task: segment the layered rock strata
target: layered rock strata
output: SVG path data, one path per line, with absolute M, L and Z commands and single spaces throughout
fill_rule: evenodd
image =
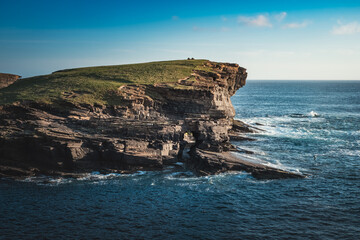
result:
M 229 98 L 241 87 L 244 86 L 247 75 L 246 70 L 234 64 L 207 62 L 206 66 L 211 68 L 212 72 L 194 71 L 191 77 L 179 80 L 177 84 L 135 85 L 126 85 L 119 88 L 116 94 L 123 103 L 117 106 L 103 105 L 94 106 L 86 105 L 72 105 L 66 102 L 59 102 L 56 106 L 31 102 L 26 102 L 0 106 L 0 176 L 6 177 L 39 175 L 37 174 L 75 176 L 79 174 L 93 171 L 116 172 L 124 172 L 140 170 L 154 170 L 183 161 L 186 167 L 201 175 L 214 174 L 231 170 L 242 170 L 250 172 L 257 178 L 281 178 L 302 176 L 261 165 L 252 163 L 238 159 L 226 152 L 237 150 L 230 144 L 230 137 L 235 138 L 239 132 L 244 131 L 239 123 L 234 124 L 233 118 L 236 114 Z
M 14 83 L 14 82 L 20 78 L 21 78 L 21 76 L 10 74 L 0 73 L 0 89 L 4 88 Z

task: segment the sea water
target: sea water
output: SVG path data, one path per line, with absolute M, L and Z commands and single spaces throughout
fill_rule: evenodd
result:
M 162 171 L 103 175 L 97 172 L 90 173 L 81 180 L 43 177 L 31 178 L 22 181 L 0 180 L 0 239 L 352 239 L 360 239 L 360 81 L 248 81 L 247 85 L 231 98 L 236 111 L 236 118 L 263 130 L 248 135 L 258 141 L 244 142 L 233 142 L 242 150 L 250 151 L 254 154 L 237 153 L 242 157 L 306 175 L 306 179 L 268 180 L 256 180 L 246 173 L 236 172 L 199 178 L 181 167 L 170 167 Z

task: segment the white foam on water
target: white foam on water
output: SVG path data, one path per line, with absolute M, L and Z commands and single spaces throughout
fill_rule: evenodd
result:
M 262 164 L 267 166 L 279 169 L 296 173 L 301 173 L 302 170 L 306 170 L 304 169 L 296 168 L 286 165 L 285 165 L 278 160 L 276 160 L 273 162 L 272 162 L 265 160 L 253 155 L 249 155 L 238 153 L 232 153 L 242 159 L 250 162 Z
M 256 163 L 265 163 L 265 161 L 261 159 L 254 154 L 250 154 L 234 152 L 232 154 L 240 158 L 241 159 L 251 162 Z
M 306 121 L 311 122 L 320 122 L 325 120 L 326 119 L 322 118 L 320 114 L 314 111 L 311 111 L 307 113 L 296 113 L 288 114 L 281 116 L 266 116 L 260 117 L 242 118 L 238 119 L 240 120 L 251 125 L 261 128 L 269 126 L 285 124 L 293 122 L 302 122 Z M 261 124 L 261 127 L 256 125 Z
M 312 117 L 319 117 L 320 116 L 317 112 L 313 111 L 312 111 L 308 114 Z
M 260 117 L 249 119 L 242 119 L 240 120 L 250 125 L 256 125 L 256 123 L 262 124 L 261 128 L 265 131 L 254 133 L 249 133 L 245 135 L 250 136 L 256 136 L 258 140 L 263 140 L 262 137 L 267 137 L 269 136 L 277 138 L 307 139 L 329 140 L 327 139 L 329 138 L 319 135 L 323 135 L 326 130 L 322 129 L 320 130 L 316 128 L 309 128 L 308 123 L 312 122 L 325 121 L 325 119 L 319 118 L 308 118 L 310 117 L 302 118 L 293 118 L 287 115 L 279 117 Z M 300 124 L 296 124 L 297 121 Z
M 279 160 L 275 160 L 275 163 L 268 162 L 264 163 L 264 165 L 275 168 L 282 170 L 288 171 L 290 172 L 297 173 L 301 174 L 301 170 L 306 170 L 304 169 L 297 168 L 282 164 Z
M 260 155 L 264 156 L 268 154 L 267 153 L 261 150 L 257 147 L 253 146 L 250 147 L 246 146 L 247 147 L 242 146 L 238 146 L 238 150 L 240 151 L 239 153 L 248 155 L 252 155 L 247 153 L 246 154 L 246 151 L 251 152 L 255 155 Z M 245 151 L 245 152 L 241 152 L 241 151 Z
M 165 175 L 165 177 L 164 178 L 168 180 L 174 180 L 189 181 L 196 180 L 197 178 L 194 174 L 194 173 L 190 171 L 185 171 L 187 172 L 173 172 L 169 174 Z
M 68 177 L 66 178 L 62 177 L 42 176 L 28 177 L 24 179 L 18 181 L 26 182 L 30 182 L 35 183 L 41 185 L 57 185 L 62 184 L 71 183 L 75 181 L 93 181 L 91 182 L 98 184 L 107 182 L 104 180 L 113 179 L 127 177 L 131 177 L 140 176 L 144 175 L 148 173 L 147 171 L 138 171 L 134 173 L 129 174 L 121 173 L 115 173 L 103 174 L 99 172 L 95 171 L 94 172 L 83 174 L 82 177 L 74 178 Z
M 329 141 L 328 134 L 330 136 L 331 132 L 325 133 L 321 131 L 328 131 L 324 129 L 309 129 L 308 126 L 305 126 L 295 127 L 297 124 L 293 121 L 297 122 L 304 121 L 308 122 L 317 121 L 324 121 L 318 118 L 313 120 L 310 116 L 318 116 L 320 115 L 313 111 L 308 114 L 296 114 L 295 117 L 288 115 L 277 117 L 272 116 L 268 117 L 262 117 L 247 119 L 241 119 L 241 121 L 251 125 L 258 123 L 263 124 L 259 127 L 266 131 L 263 132 L 249 133 L 248 136 L 252 136 L 261 141 L 268 140 L 272 138 L 297 139 L 305 140 L 314 139 L 326 141 Z M 262 146 L 259 142 L 247 142 L 246 145 L 252 146 L 247 150 L 253 151 L 255 154 L 239 153 L 235 153 L 242 159 L 251 162 L 262 164 L 271 167 L 295 173 L 305 172 L 308 170 L 291 166 L 289 163 L 285 164 L 273 157 L 274 153 L 269 153 L 261 150 Z M 239 149 L 246 149 L 240 144 Z M 255 149 L 251 148 L 255 145 Z M 266 148 L 270 147 L 267 144 Z
M 250 178 L 246 179 L 247 182 L 255 184 L 267 184 L 275 181 L 277 180 L 272 179 L 260 180 L 252 178 Z
M 94 172 L 86 174 L 85 175 L 84 177 L 77 178 L 78 181 L 92 181 L 101 180 L 110 179 L 123 176 L 121 175 L 123 174 L 116 173 L 102 174 L 99 172 Z
M 240 178 L 249 177 L 250 175 L 251 174 L 241 171 L 230 171 L 213 175 L 203 176 L 196 176 L 193 172 L 189 171 L 185 172 L 174 172 L 165 176 L 165 179 L 173 181 L 190 182 L 202 183 L 213 184 L 213 182 L 231 176 L 236 176 Z
M 204 178 L 206 178 L 212 180 L 212 181 L 217 180 L 231 176 L 233 176 L 239 178 L 246 178 L 250 176 L 251 176 L 251 174 L 243 171 L 229 171 L 227 172 L 226 172 L 214 175 L 205 176 Z
M 20 180 L 18 181 L 24 182 L 28 182 L 35 183 L 39 185 L 47 185 L 56 186 L 61 184 L 65 184 L 73 182 L 74 179 L 70 178 L 55 177 L 45 176 L 36 176 L 32 177 L 28 177 L 22 180 Z
M 231 171 L 227 172 L 214 175 L 204 176 L 196 177 L 198 176 L 179 178 L 167 178 L 172 181 L 177 180 L 176 185 L 181 187 L 185 187 L 195 191 L 206 191 L 204 192 L 213 191 L 217 191 L 217 187 L 219 182 L 221 183 L 224 178 L 230 178 L 228 177 L 235 178 L 241 180 L 251 178 L 253 178 L 250 173 L 245 172 L 241 171 Z M 173 174 L 176 175 L 176 173 Z

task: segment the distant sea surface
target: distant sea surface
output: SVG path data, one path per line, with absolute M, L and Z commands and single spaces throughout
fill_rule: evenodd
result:
M 308 175 L 307 179 L 271 180 L 255 180 L 248 173 L 236 172 L 206 177 L 195 177 L 189 172 L 172 168 L 157 172 L 139 172 L 129 175 L 102 175 L 95 172 L 80 180 L 42 177 L 32 178 L 22 181 L 0 180 L 0 239 L 253 239 L 360 239 L 360 81 L 250 81 L 231 98 L 237 113 L 236 118 L 266 131 L 248 135 L 258 140 L 250 142 L 234 142 L 241 150 L 254 152 L 254 154 L 238 154 L 250 161 L 257 161 L 288 170 Z

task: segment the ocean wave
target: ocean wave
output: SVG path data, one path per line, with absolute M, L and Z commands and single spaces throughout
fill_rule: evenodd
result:
M 306 169 L 302 169 L 287 165 L 285 165 L 278 160 L 275 160 L 274 163 L 268 162 L 264 163 L 264 165 L 275 168 L 282 170 L 291 172 L 295 173 L 302 174 L 302 170 L 303 171 Z
M 246 156 L 253 155 L 260 155 L 264 156 L 268 154 L 267 153 L 259 149 L 259 147 L 252 146 L 252 147 L 247 146 L 245 147 L 241 145 L 239 146 L 235 145 L 237 146 L 238 153 L 246 154 Z
M 259 117 L 255 117 L 247 118 L 246 119 L 240 118 L 240 120 L 246 120 L 246 122 L 253 122 L 259 120 L 264 120 L 266 124 L 267 120 L 274 120 L 277 122 L 285 122 L 296 121 L 300 121 L 301 118 L 307 118 L 312 121 L 315 120 L 310 118 L 314 118 L 323 117 L 321 114 L 315 111 L 309 111 L 311 112 L 299 113 L 290 113 L 279 116 L 273 115 L 267 115 Z
M 326 142 L 329 144 L 350 144 L 354 143 L 354 138 L 356 139 L 360 134 L 358 130 L 340 129 L 336 129 L 332 126 L 320 126 L 319 124 L 311 125 L 306 123 L 304 124 L 291 124 L 277 123 L 273 120 L 272 125 L 266 125 L 262 126 L 263 132 L 252 133 L 248 133 L 247 136 L 255 138 L 260 141 L 268 140 L 269 138 L 290 139 L 296 140 L 319 141 Z M 264 151 L 258 148 L 258 150 L 254 150 L 254 152 L 259 151 Z M 267 155 L 266 151 L 260 155 Z M 248 124 L 252 124 L 250 122 L 244 121 Z M 239 148 L 243 148 L 242 144 Z M 256 146 L 260 146 L 255 143 Z
M 259 163 L 265 163 L 265 161 L 260 158 L 255 154 L 251 154 L 250 156 L 250 154 L 234 152 L 233 154 L 236 156 L 237 156 L 242 159 L 250 162 Z
M 87 181 L 100 180 L 109 179 L 123 176 L 121 174 L 117 173 L 102 174 L 99 172 L 93 172 L 91 173 L 86 174 L 82 177 L 76 179 L 79 181 Z
M 195 174 L 194 176 L 194 173 L 190 171 L 182 171 L 178 172 L 173 172 L 169 174 L 165 175 L 165 177 L 164 178 L 168 180 L 186 180 L 184 181 L 192 180 L 196 180 L 197 178 Z
M 207 183 L 223 179 L 224 178 L 231 176 L 235 176 L 238 178 L 245 178 L 251 176 L 250 173 L 245 172 L 241 171 L 230 171 L 213 175 L 203 176 L 196 176 L 193 172 L 189 171 L 185 171 L 187 172 L 174 172 L 165 176 L 165 179 L 173 181 L 181 181 L 190 182 Z
M 279 138 L 303 139 L 316 138 L 320 140 L 326 140 L 326 138 L 319 135 L 315 132 L 312 132 L 312 129 L 309 129 L 305 127 L 302 127 L 294 128 L 290 126 L 273 126 L 275 127 L 270 127 L 265 129 L 265 132 L 257 133 L 254 135 L 261 136 L 269 136 Z
M 279 169 L 296 173 L 301 173 L 302 171 L 306 171 L 306 169 L 297 168 L 292 166 L 286 165 L 284 164 L 278 160 L 274 160 L 273 161 L 272 156 L 261 156 L 259 157 L 255 155 L 249 155 L 238 153 L 233 153 L 238 156 L 242 159 L 250 162 L 262 164 L 267 166 Z
M 150 172 L 147 171 L 137 171 L 133 173 L 114 173 L 102 174 L 99 172 L 93 172 L 88 174 L 83 178 L 77 179 L 80 180 L 102 180 L 109 179 L 126 177 L 130 177 L 141 176 L 146 174 Z
M 31 177 L 28 177 L 22 180 L 18 180 L 22 182 L 35 183 L 39 185 L 47 185 L 56 186 L 62 184 L 66 184 L 71 183 L 75 180 L 72 178 L 55 177 L 45 176 L 35 176 Z
M 88 173 L 83 174 L 82 176 L 77 178 L 71 177 L 62 177 L 44 176 L 46 175 L 29 177 L 18 181 L 24 182 L 35 183 L 41 185 L 53 185 L 66 184 L 76 182 L 86 181 L 95 182 L 111 179 L 127 177 L 133 177 L 145 175 L 148 171 L 138 171 L 134 173 L 129 174 L 121 173 L 115 173 L 103 174 L 99 172 L 95 171 L 94 172 Z
M 317 117 L 311 118 L 307 117 L 303 120 L 300 120 L 304 118 L 294 118 L 289 115 L 283 115 L 285 116 L 271 117 L 257 117 L 250 119 L 242 119 L 240 120 L 250 125 L 262 124 L 261 128 L 265 131 L 260 132 L 252 133 L 246 135 L 259 137 L 258 140 L 263 140 L 262 137 L 271 137 L 291 139 L 313 139 L 325 141 L 336 140 L 331 138 L 337 138 L 333 131 L 337 131 L 336 130 L 320 127 L 320 122 L 327 121 L 323 118 Z M 349 134 L 349 131 L 341 131 L 344 133 Z
M 318 112 L 312 111 L 308 114 L 312 117 L 320 117 L 320 114 L 316 113 Z

